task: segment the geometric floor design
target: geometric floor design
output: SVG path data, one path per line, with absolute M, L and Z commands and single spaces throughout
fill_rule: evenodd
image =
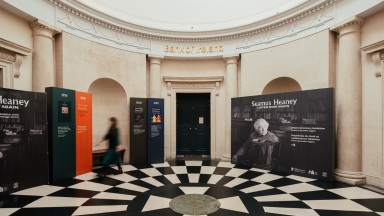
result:
M 220 209 L 209 215 L 220 216 L 264 215 L 269 216 L 289 215 L 302 216 L 384 216 L 384 195 L 360 187 L 352 186 L 343 183 L 323 181 L 291 175 L 285 176 L 274 172 L 232 164 L 228 162 L 210 161 L 181 161 L 177 160 L 143 167 L 137 167 L 130 165 L 123 165 L 124 173 L 119 175 L 110 174 L 104 177 L 99 177 L 93 172 L 78 176 L 70 180 L 52 185 L 44 185 L 16 192 L 3 198 L 0 202 L 0 216 L 13 215 L 17 216 L 30 215 L 48 216 L 87 215 L 94 215 L 123 216 L 138 215 L 142 216 L 183 215 L 173 211 L 169 206 L 169 202 L 175 197 L 186 194 L 204 194 L 216 198 L 220 203 Z M 111 168 L 111 172 L 116 171 Z

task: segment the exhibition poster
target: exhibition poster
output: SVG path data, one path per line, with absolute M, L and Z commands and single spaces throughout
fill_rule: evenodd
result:
M 47 144 L 47 116 L 46 103 L 47 97 L 45 93 L 29 92 L 10 89 L 0 88 L 0 181 L 0 195 L 9 194 L 23 189 L 48 183 L 48 167 Z
M 231 124 L 231 146 L 232 162 L 239 164 L 256 167 L 269 170 L 276 170 L 280 172 L 320 179 L 329 180 L 333 180 L 334 166 L 334 92 L 332 88 L 321 89 L 255 96 L 232 98 L 231 113 L 232 117 Z

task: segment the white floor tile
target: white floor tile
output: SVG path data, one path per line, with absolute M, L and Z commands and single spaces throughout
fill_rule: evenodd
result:
M 82 182 L 71 186 L 67 188 L 81 189 L 83 190 L 100 191 L 104 191 L 110 189 L 112 186 L 107 185 L 93 182 L 91 182 L 85 181 L 87 182 Z
M 234 164 L 229 163 L 231 162 L 226 162 L 222 161 L 218 163 L 217 167 L 232 168 L 236 165 Z
M 198 183 L 199 181 L 200 174 L 188 174 L 189 182 L 190 183 Z
M 147 178 L 140 179 L 143 181 L 153 185 L 157 187 L 165 186 L 164 185 L 164 184 L 155 179 L 151 177 L 147 177 Z
M 281 194 L 277 195 L 261 196 L 254 197 L 257 201 L 262 202 L 271 202 L 288 201 L 298 201 L 299 199 L 289 194 Z
M 266 190 L 274 188 L 274 187 L 269 186 L 269 185 L 264 184 L 261 184 L 257 185 L 246 188 L 239 190 L 245 193 L 251 193 L 253 192 Z
M 217 167 L 209 166 L 202 166 L 200 172 L 202 174 L 213 174 L 216 168 Z
M 248 181 L 247 179 L 237 178 L 234 179 L 223 186 L 231 188 L 241 184 Z
M 124 183 L 119 185 L 118 185 L 115 187 L 126 189 L 140 192 L 144 192 L 150 189 L 143 187 L 133 184 L 129 183 Z
M 64 197 L 59 197 L 45 196 L 47 197 L 43 197 L 31 203 L 24 207 L 25 208 L 33 208 L 52 207 L 67 207 L 80 206 L 88 200 L 90 199 L 88 198 L 84 198 Z
M 3 216 L 9 216 L 20 209 L 21 208 L 0 208 L 0 215 Z
M 371 212 L 371 210 L 350 200 L 344 199 L 346 200 L 314 200 L 302 201 L 306 204 L 312 208 L 312 209 L 325 210 L 352 211 L 350 210 L 356 211 Z
M 205 194 L 205 192 L 210 188 L 208 187 L 198 187 L 190 186 L 186 186 L 184 187 L 179 187 L 181 191 L 182 190 L 185 194 Z
M 226 175 L 227 176 L 234 177 L 238 177 L 240 176 L 246 172 L 247 172 L 247 170 L 234 168 L 230 170 Z
M 104 213 L 109 213 L 113 212 L 126 211 L 127 207 L 127 205 L 108 205 L 104 206 L 81 206 L 72 214 L 75 216 L 82 215 L 86 215 Z
M 137 180 L 137 178 L 125 173 L 124 173 L 117 175 L 112 175 L 107 177 L 111 178 L 124 182 L 130 182 L 136 180 Z
M 298 184 L 291 185 L 280 187 L 278 187 L 278 189 L 287 193 L 298 193 L 303 192 L 318 191 L 323 190 L 323 189 L 316 186 L 305 183 L 300 183 Z
M 296 216 L 318 216 L 320 215 L 313 210 L 311 209 L 307 209 L 289 208 L 269 207 L 268 207 L 264 207 L 265 212 L 268 213 L 278 214 Z
M 166 161 L 164 163 L 152 164 L 151 165 L 156 168 L 165 167 L 170 167 L 169 163 Z
M 74 177 L 76 178 L 74 179 L 77 179 L 87 181 L 97 178 L 98 178 L 97 173 L 91 172 L 87 173 Z
M 185 161 L 186 166 L 202 166 L 202 161 Z
M 42 185 L 40 186 L 39 186 L 23 190 L 13 193 L 13 195 L 18 195 L 35 196 L 45 196 L 53 193 L 58 191 L 62 189 L 64 189 L 64 187 L 53 186 L 49 185 Z
M 100 199 L 104 199 L 119 200 L 131 200 L 135 198 L 136 196 L 126 194 L 122 194 L 106 192 L 102 192 L 93 197 L 92 198 Z
M 137 168 L 131 165 L 123 165 L 121 166 L 123 171 L 124 172 L 125 172 L 137 170 Z
M 187 174 L 188 172 L 187 173 L 187 168 L 184 166 L 173 166 L 172 169 L 173 170 L 175 174 Z
M 247 209 L 244 205 L 240 198 L 238 196 L 232 197 L 217 200 L 219 201 L 221 205 L 220 208 L 234 211 L 246 213 L 249 213 Z
M 254 171 L 264 173 L 269 173 L 270 171 L 271 170 L 267 170 L 256 168 L 251 168 L 250 171 Z
M 329 191 L 349 199 L 367 199 L 380 198 L 384 198 L 384 195 L 379 194 L 362 188 L 356 187 L 346 187 L 348 188 L 330 189 Z
M 145 168 L 147 169 L 143 169 L 139 170 L 151 177 L 157 176 L 161 176 L 163 174 L 161 173 L 155 168 Z
M 160 197 L 151 195 L 147 201 L 143 209 L 142 208 L 142 212 L 151 211 L 165 208 L 169 208 L 169 204 L 171 200 L 172 199 Z
M 308 182 L 315 181 L 316 179 L 304 177 L 295 175 L 290 175 L 286 177 L 288 178 L 302 182 Z
M 381 216 L 384 216 L 384 212 L 375 212 Z
M 172 184 L 176 184 L 181 183 L 179 179 L 176 174 L 167 174 L 169 175 L 164 175 Z
M 221 178 L 223 178 L 223 175 L 217 175 L 213 174 L 210 178 L 208 182 L 206 183 L 211 184 L 215 184 L 219 181 L 220 181 Z
M 261 183 L 265 183 L 276 180 L 281 178 L 283 177 L 276 175 L 267 173 L 265 174 L 264 174 L 253 179 L 251 180 L 253 181 Z

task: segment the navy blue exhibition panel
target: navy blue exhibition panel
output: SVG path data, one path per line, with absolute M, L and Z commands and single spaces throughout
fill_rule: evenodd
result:
M 164 99 L 156 98 L 148 98 L 148 142 L 148 164 L 160 163 L 164 163 Z

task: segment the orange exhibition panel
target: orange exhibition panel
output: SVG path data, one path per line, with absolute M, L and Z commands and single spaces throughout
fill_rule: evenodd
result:
M 92 96 L 90 93 L 80 92 L 76 92 L 76 175 L 80 175 L 92 171 Z

